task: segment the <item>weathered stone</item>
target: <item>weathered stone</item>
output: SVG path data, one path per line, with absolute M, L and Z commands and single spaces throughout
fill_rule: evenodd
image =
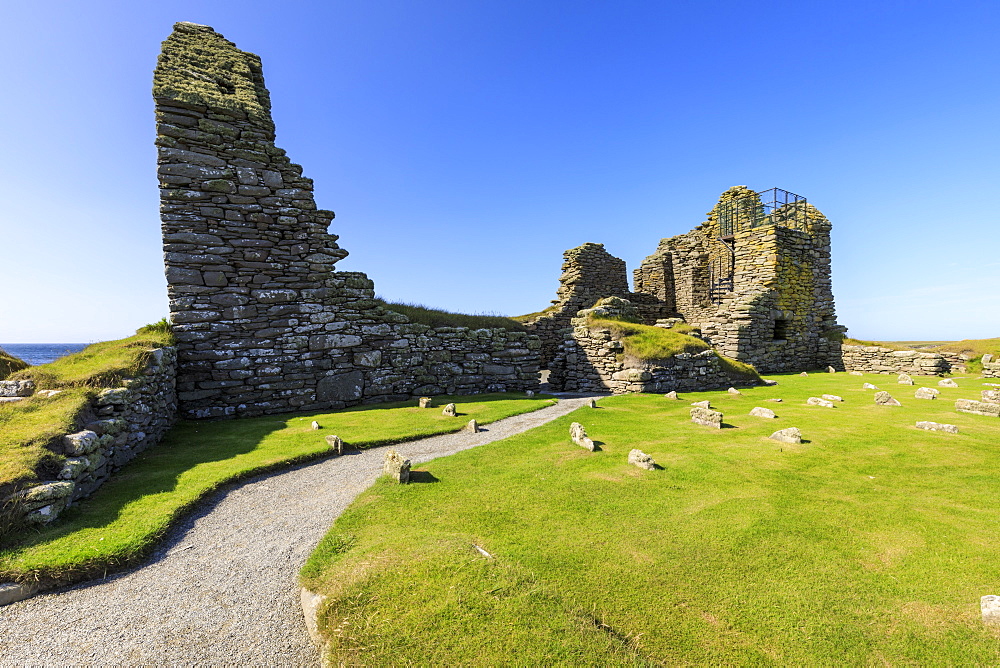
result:
M 750 411 L 749 415 L 758 417 L 767 418 L 776 418 L 776 415 L 773 410 L 765 408 L 759 407 L 755 407 Z
M 917 389 L 914 396 L 918 399 L 936 399 L 938 394 L 936 390 L 932 391 L 932 388 L 926 388 L 922 387 Z
M 938 423 L 930 421 L 916 421 L 916 427 L 920 429 L 929 430 L 940 431 L 957 434 L 959 431 L 958 427 L 954 425 Z
M 795 427 L 790 427 L 772 433 L 769 437 L 770 439 L 786 443 L 795 444 L 801 443 L 801 433 L 799 429 Z
M 711 408 L 710 401 L 704 400 L 705 401 L 692 402 L 691 406 L 700 408 L 709 409 Z
M 624 369 L 624 370 L 616 372 L 612 375 L 612 379 L 627 382 L 644 382 L 649 380 L 653 377 L 650 372 L 644 369 Z
M 341 438 L 336 435 L 329 435 L 324 438 L 334 455 L 342 455 L 344 452 L 344 444 Z
M 30 397 L 34 393 L 36 385 L 34 381 L 30 380 L 4 380 L 0 382 L 0 397 Z
M 76 457 L 74 458 L 68 458 L 64 461 L 62 469 L 57 477 L 62 480 L 71 480 L 79 477 L 90 465 L 90 461 L 85 457 Z
M 90 430 L 86 430 L 79 432 L 65 435 L 62 440 L 64 451 L 69 455 L 83 455 L 91 452 L 98 446 L 98 434 Z
M 938 381 L 938 387 L 958 388 L 960 386 L 952 379 L 943 379 Z
M 982 355 L 981 359 L 981 363 L 986 364 L 991 363 L 993 360 L 994 355 L 987 353 Z
M 806 372 L 804 371 L 799 374 L 799 375 L 803 377 L 807 377 L 809 374 Z
M 809 397 L 806 402 L 807 405 L 819 406 L 821 407 L 834 408 L 834 403 L 828 400 L 816 397 Z
M 740 391 L 733 387 L 729 387 L 727 391 L 730 394 L 735 395 L 739 395 L 743 394 Z
M 46 398 L 50 398 L 54 397 L 63 392 L 62 390 L 45 389 L 47 390 L 38 390 L 35 396 Z
M 862 376 L 864 375 L 863 372 L 854 370 L 856 371 L 850 371 L 849 374 L 851 375 L 858 376 Z
M 721 429 L 722 425 L 723 413 L 702 407 L 694 407 L 690 409 L 691 421 L 701 425 Z
M 596 451 L 596 445 L 592 439 L 588 437 L 584 428 L 580 423 L 573 422 L 570 427 L 570 436 L 572 441 L 576 444 L 588 450 L 592 451 Z
M 897 380 L 898 384 L 911 385 L 915 384 L 912 377 L 906 374 L 900 374 Z
M 432 402 L 432 398 L 424 396 L 419 398 L 418 402 L 419 408 L 427 408 L 431 406 Z
M 655 462 L 651 456 L 638 449 L 631 449 L 627 459 L 628 463 L 637 467 L 647 470 L 655 470 L 656 466 Z
M 1000 596 L 994 595 L 981 596 L 981 615 L 983 623 L 989 625 L 1000 625 Z
M 595 399 L 591 399 L 589 402 L 589 407 L 592 408 L 597 408 L 597 402 Z
M 676 391 L 672 391 L 665 394 L 664 398 L 671 400 L 680 400 Z
M 828 373 L 836 373 L 837 371 L 834 367 L 830 366 L 828 366 L 826 370 L 827 370 Z
M 442 415 L 450 417 L 457 417 L 457 407 L 455 403 L 449 403 L 443 408 Z
M 781 398 L 771 398 L 767 401 L 779 403 L 783 402 L 783 399 Z
M 844 402 L 843 398 L 837 395 L 828 394 L 824 394 L 820 396 L 823 399 L 832 402 Z
M 869 383 L 864 383 L 863 388 L 864 389 L 869 389 L 878 390 L 878 387 L 873 384 Z
M 961 412 L 979 415 L 995 417 L 1000 417 L 1000 404 L 996 403 L 983 402 L 972 400 L 958 399 L 955 403 L 955 409 Z
M 318 383 L 316 389 L 316 399 L 321 402 L 347 402 L 359 399 L 362 395 L 365 384 L 364 374 L 360 371 L 352 371 L 342 374 L 324 377 Z
M 321 428 L 321 426 L 318 421 L 312 421 L 311 424 L 311 429 L 316 430 L 322 429 Z
M 1000 390 L 981 390 L 981 401 L 988 403 L 1000 403 Z
M 886 391 L 879 391 L 874 396 L 875 403 L 879 405 L 894 406 L 900 406 L 902 405 Z
M 392 480 L 400 484 L 405 484 L 409 482 L 411 464 L 410 460 L 404 458 L 397 452 L 393 448 L 384 455 L 384 473 Z
M 466 426 L 464 430 L 474 433 L 480 433 L 480 428 L 477 421 L 475 419 L 471 419 Z

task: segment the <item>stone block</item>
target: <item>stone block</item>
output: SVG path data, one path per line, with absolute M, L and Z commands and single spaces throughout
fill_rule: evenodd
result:
M 966 413 L 994 417 L 1000 417 L 1000 404 L 996 403 L 983 402 L 972 400 L 958 399 L 955 403 L 956 410 Z
M 341 438 L 336 435 L 329 435 L 325 437 L 326 444 L 327 443 L 334 455 L 342 455 L 344 452 L 344 444 Z
M 901 404 L 896 400 L 886 391 L 879 391 L 874 396 L 875 403 L 879 405 L 894 406 L 901 406 Z
M 652 374 L 648 371 L 644 369 L 625 369 L 612 374 L 612 380 L 628 382 L 645 382 L 652 379 Z
M 761 407 L 755 407 L 750 411 L 749 415 L 758 417 L 776 419 L 776 415 L 773 410 Z
M 344 402 L 353 401 L 361 398 L 365 384 L 364 374 L 360 371 L 352 371 L 345 373 L 324 377 L 316 385 L 316 400 L 322 402 Z
M 983 623 L 990 625 L 1000 625 L 1000 596 L 994 595 L 981 596 L 981 614 Z
M 442 415 L 450 417 L 457 417 L 457 407 L 455 403 L 449 403 L 443 408 Z
M 672 391 L 665 394 L 664 398 L 671 400 L 677 400 L 679 399 L 678 395 L 676 391 Z
M 844 402 L 843 398 L 837 395 L 828 394 L 824 394 L 820 397 L 826 401 L 835 402 Z
M 655 462 L 651 456 L 638 449 L 633 449 L 629 452 L 627 460 L 629 464 L 647 470 L 655 470 L 656 466 Z
M 30 397 L 34 393 L 36 386 L 34 381 L 30 380 L 6 380 L 0 382 L 0 397 L 11 398 L 19 398 Z
M 466 425 L 465 430 L 472 433 L 480 433 L 480 428 L 477 421 L 475 419 L 471 419 Z
M 897 380 L 898 384 L 911 385 L 915 384 L 912 377 L 906 374 L 900 374 Z
M 939 431 L 956 434 L 960 432 L 956 425 L 938 423 L 930 421 L 918 421 L 915 427 L 919 429 Z
M 930 399 L 932 400 L 937 398 L 938 391 L 931 388 L 924 388 L 922 387 L 917 389 L 914 396 L 918 399 Z
M 63 436 L 62 443 L 64 451 L 69 455 L 76 456 L 88 454 L 94 451 L 98 446 L 98 436 L 94 431 L 88 430 L 83 431 Z
M 863 389 L 869 389 L 878 390 L 877 386 L 874 385 L 870 383 L 864 383 L 863 385 Z
M 790 427 L 772 433 L 769 437 L 770 439 L 791 444 L 799 444 L 802 442 L 801 437 L 801 433 L 799 429 L 795 427 Z
M 405 459 L 397 452 L 393 449 L 388 451 L 384 457 L 384 473 L 392 480 L 399 484 L 405 484 L 409 482 L 411 464 L 410 460 Z
M 834 408 L 834 403 L 828 400 L 816 397 L 809 397 L 806 402 L 807 405 L 817 406 L 830 408 Z
M 734 395 L 741 395 L 742 393 L 737 389 L 733 387 L 729 387 L 727 391 L 729 394 Z
M 957 388 L 960 386 L 952 379 L 943 379 L 938 381 L 938 386 L 941 387 L 953 388 Z
M 426 408 L 431 406 L 432 402 L 432 398 L 424 396 L 418 399 L 418 404 L 420 408 Z
M 690 409 L 691 421 L 704 426 L 721 429 L 723 417 L 722 413 L 708 408 L 698 407 L 694 407 Z
M 1000 403 L 1000 390 L 981 390 L 981 401 L 988 403 Z
M 707 400 L 703 401 L 693 402 L 691 406 L 699 408 L 710 409 L 711 407 L 710 402 Z
M 570 436 L 572 441 L 576 444 L 590 451 L 596 451 L 596 445 L 592 439 L 587 434 L 583 426 L 579 423 L 573 422 L 570 427 Z

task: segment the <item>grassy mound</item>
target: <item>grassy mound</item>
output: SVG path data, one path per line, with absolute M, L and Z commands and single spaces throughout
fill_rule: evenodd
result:
M 1000 420 L 953 412 L 953 399 L 978 397 L 980 382 L 958 378 L 959 389 L 942 388 L 939 401 L 914 400 L 911 388 L 889 387 L 904 407 L 876 406 L 862 382 L 886 385 L 887 375 L 813 374 L 807 377 L 779 376 L 780 386 L 746 389 L 741 396 L 718 392 L 688 393 L 677 403 L 652 395 L 618 395 L 522 435 L 424 464 L 439 483 L 401 486 L 381 480 L 338 519 L 301 572 L 304 585 L 330 597 L 320 611 L 320 629 L 332 646 L 332 663 L 467 665 L 710 665 L 977 665 L 994 663 L 1000 651 L 1000 634 L 980 622 L 979 597 L 996 591 L 995 541 L 1000 525 L 993 472 L 1000 466 Z M 724 412 L 728 428 L 714 431 L 689 422 L 689 402 L 705 399 Z M 567 432 L 572 421 L 580 421 L 602 449 L 591 453 L 570 443 Z M 770 432 L 797 425 L 807 442 L 792 446 L 767 439 Z M 625 463 L 632 447 L 650 454 L 662 468 L 646 472 Z M 914 429 L 917 419 L 958 424 L 962 433 L 953 435 Z M 834 409 L 806 406 L 805 399 L 827 393 L 845 397 Z M 747 415 L 753 406 L 771 406 L 780 416 L 772 421 Z
M 0 348 L 0 380 L 3 380 L 13 373 L 29 367 L 28 363 Z
M 95 343 L 80 351 L 47 364 L 27 368 L 12 375 L 11 380 L 33 379 L 39 388 L 59 389 L 73 387 L 114 387 L 120 385 L 123 379 L 134 376 L 146 366 L 154 349 L 174 344 L 170 331 L 148 331 L 144 327 L 136 335 L 119 340 Z
M 146 555 L 185 511 L 223 484 L 247 476 L 326 456 L 330 453 L 324 435 L 339 434 L 349 446 L 364 448 L 460 430 L 468 420 L 444 417 L 439 409 L 420 409 L 410 402 L 351 408 L 331 413 L 293 416 L 272 416 L 220 422 L 182 422 L 169 432 L 161 444 L 141 454 L 93 495 L 65 511 L 54 525 L 43 527 L 17 540 L 11 537 L 0 552 L 0 579 L 24 581 L 69 582 L 91 578 L 135 563 Z M 516 393 L 465 397 L 438 397 L 435 406 L 455 401 L 463 418 L 467 415 L 482 424 L 551 405 L 551 397 L 527 398 Z M 325 428 L 318 432 L 309 427 L 314 419 Z
M 526 331 L 525 327 L 515 320 L 504 316 L 463 314 L 446 311 L 415 304 L 386 302 L 380 300 L 383 306 L 389 310 L 407 316 L 411 322 L 432 327 L 463 327 L 473 329 L 504 329 L 510 331 Z

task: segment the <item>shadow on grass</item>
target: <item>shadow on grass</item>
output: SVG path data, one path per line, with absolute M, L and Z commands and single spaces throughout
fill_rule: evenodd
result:
M 436 483 L 441 481 L 428 471 L 418 470 L 411 470 L 409 479 L 410 483 Z

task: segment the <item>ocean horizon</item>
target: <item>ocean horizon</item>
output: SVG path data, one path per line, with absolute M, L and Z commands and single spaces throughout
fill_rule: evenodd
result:
M 0 348 L 34 366 L 51 362 L 70 354 L 77 352 L 91 344 L 87 343 L 0 343 Z

